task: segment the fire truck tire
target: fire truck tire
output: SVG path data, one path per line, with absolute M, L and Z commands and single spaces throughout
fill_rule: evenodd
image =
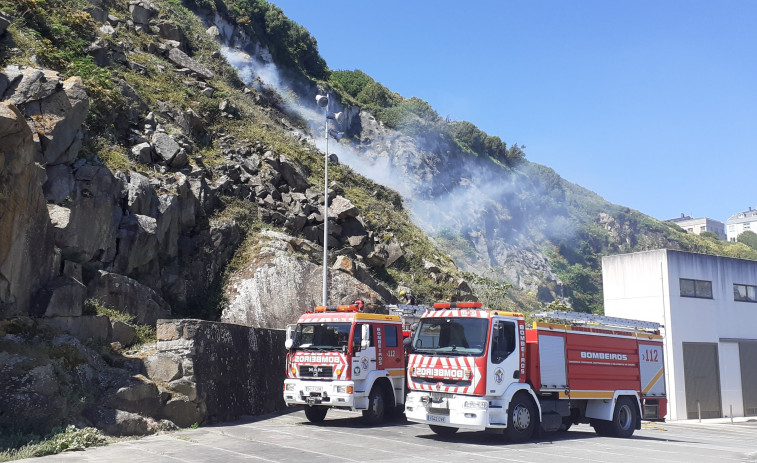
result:
M 434 425 L 428 425 L 431 431 L 440 436 L 444 437 L 448 437 L 454 435 L 458 430 L 459 428 Z
M 529 396 L 522 392 L 515 394 L 509 405 L 507 427 L 505 430 L 505 437 L 512 442 L 525 442 L 531 438 L 538 424 L 537 410 L 533 402 Z
M 387 411 L 388 404 L 386 398 L 387 395 L 383 387 L 379 384 L 374 384 L 369 395 L 368 402 L 368 408 L 362 412 L 363 420 L 370 425 L 376 425 L 383 421 Z
M 638 406 L 629 397 L 620 397 L 617 402 L 615 408 L 612 421 L 609 424 L 609 434 L 616 437 L 625 438 L 630 437 L 634 432 L 637 419 L 637 414 Z
M 317 423 L 322 422 L 325 418 L 329 407 L 317 406 L 305 406 L 305 414 L 308 420 L 313 423 Z

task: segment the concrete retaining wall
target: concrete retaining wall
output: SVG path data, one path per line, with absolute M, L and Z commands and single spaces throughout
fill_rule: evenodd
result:
M 184 389 L 197 393 L 186 394 L 201 413 L 201 423 L 209 423 L 232 420 L 244 415 L 254 415 L 267 413 L 285 408 L 282 396 L 286 352 L 284 346 L 285 334 L 283 330 L 262 329 L 232 324 L 189 319 L 158 320 L 157 326 L 158 338 L 158 355 L 176 359 L 181 358 L 180 378 L 170 381 L 174 384 L 182 384 Z

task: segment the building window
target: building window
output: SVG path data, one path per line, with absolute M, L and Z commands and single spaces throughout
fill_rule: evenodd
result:
M 757 286 L 737 284 L 733 284 L 734 296 L 734 301 L 753 302 L 757 302 Z
M 735 225 L 728 225 L 728 231 L 732 232 L 735 231 Z
M 693 233 L 693 227 L 689 227 L 688 229 L 687 227 L 687 232 L 689 233 Z
M 683 297 L 689 297 L 713 299 L 712 290 L 712 282 L 710 281 L 702 280 L 686 279 L 680 278 L 680 295 Z
M 748 222 L 743 224 L 743 227 L 746 231 L 746 229 L 750 229 L 750 223 Z
M 704 232 L 707 231 L 707 227 L 705 226 L 700 226 L 700 232 Z

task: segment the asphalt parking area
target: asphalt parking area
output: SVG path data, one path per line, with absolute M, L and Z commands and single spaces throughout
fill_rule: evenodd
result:
M 43 463 L 76 461 L 140 463 L 171 462 L 290 462 L 406 462 L 410 461 L 429 462 L 465 461 L 488 462 L 670 462 L 757 461 L 757 420 L 730 423 L 696 422 L 646 423 L 629 439 L 599 437 L 589 425 L 574 426 L 567 432 L 546 434 L 543 438 L 522 444 L 507 443 L 502 436 L 480 432 L 460 432 L 451 438 L 439 438 L 425 426 L 397 420 L 378 427 L 363 426 L 359 413 L 331 410 L 323 423 L 316 425 L 308 423 L 302 411 L 256 417 L 232 423 L 186 430 L 113 444 L 80 452 L 72 452 L 42 458 Z

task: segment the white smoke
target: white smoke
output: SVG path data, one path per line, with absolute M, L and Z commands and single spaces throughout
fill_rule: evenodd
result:
M 238 70 L 240 77 L 246 85 L 275 91 L 281 98 L 287 111 L 294 113 L 307 122 L 314 145 L 324 153 L 335 154 L 341 163 L 375 182 L 398 191 L 409 208 L 416 224 L 431 235 L 443 230 L 484 235 L 488 241 L 533 242 L 546 235 L 567 236 L 574 233 L 566 217 L 556 217 L 549 211 L 529 209 L 530 201 L 546 194 L 542 187 L 531 179 L 535 177 L 517 169 L 507 169 L 496 165 L 487 158 L 438 152 L 440 148 L 427 140 L 435 137 L 416 136 L 412 139 L 413 149 L 400 160 L 398 152 L 392 152 L 393 141 L 400 136 L 391 137 L 377 148 L 357 149 L 332 137 L 327 142 L 325 137 L 326 115 L 344 110 L 333 97 L 326 109 L 316 106 L 315 94 L 299 98 L 293 88 L 303 89 L 284 78 L 272 61 L 260 58 L 257 52 L 252 55 L 242 50 L 225 46 L 221 49 L 228 62 Z M 328 119 L 329 129 L 332 134 L 345 129 Z M 534 227 L 541 227 L 542 231 L 534 233 Z M 263 50 L 262 57 L 271 57 Z M 450 184 L 435 184 L 441 180 Z M 418 173 L 426 169 L 425 174 Z

